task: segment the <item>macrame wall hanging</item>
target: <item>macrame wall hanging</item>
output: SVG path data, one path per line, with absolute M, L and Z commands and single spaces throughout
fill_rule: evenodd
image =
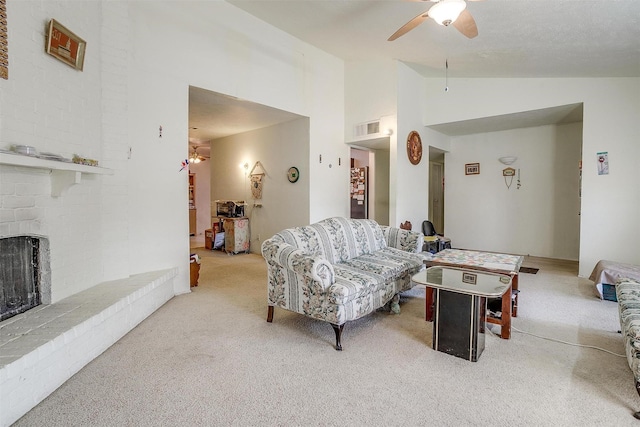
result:
M 263 180 L 266 173 L 260 161 L 257 161 L 249 173 L 251 189 L 253 199 L 262 199 Z

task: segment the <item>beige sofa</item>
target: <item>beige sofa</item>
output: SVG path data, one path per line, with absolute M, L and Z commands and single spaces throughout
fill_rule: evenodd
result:
M 399 293 L 412 287 L 411 276 L 423 269 L 425 256 L 421 252 L 423 237 L 422 233 L 391 227 L 381 226 L 373 220 L 337 218 L 327 219 L 307 226 L 285 229 L 262 243 L 262 254 L 268 266 L 267 286 L 268 290 L 268 306 L 267 321 L 272 323 L 275 306 L 331 323 L 336 337 L 336 349 L 341 351 L 341 335 L 345 323 L 362 317 L 386 305 L 394 312 L 399 313 Z

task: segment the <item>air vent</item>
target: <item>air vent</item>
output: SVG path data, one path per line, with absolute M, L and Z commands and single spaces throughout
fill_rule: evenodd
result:
M 368 122 L 357 124 L 355 127 L 355 136 L 360 137 L 373 134 L 378 134 L 380 131 L 380 120 Z

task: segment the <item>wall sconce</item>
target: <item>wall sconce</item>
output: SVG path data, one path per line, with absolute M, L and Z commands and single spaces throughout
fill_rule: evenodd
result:
M 383 134 L 387 136 L 391 136 L 393 133 L 393 129 L 388 129 L 384 131 Z
M 517 157 L 513 156 L 503 156 L 505 157 L 501 157 L 498 159 L 502 164 L 506 165 L 510 165 L 516 161 L 517 159 Z

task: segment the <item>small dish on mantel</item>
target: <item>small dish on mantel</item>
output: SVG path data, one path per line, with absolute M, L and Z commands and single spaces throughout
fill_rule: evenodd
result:
M 65 158 L 59 154 L 47 152 L 42 152 L 36 157 L 46 160 L 50 160 L 66 162 L 71 162 L 71 159 Z
M 25 155 L 32 156 L 37 156 L 37 151 L 34 146 L 22 145 L 13 145 L 12 148 L 14 152 Z

